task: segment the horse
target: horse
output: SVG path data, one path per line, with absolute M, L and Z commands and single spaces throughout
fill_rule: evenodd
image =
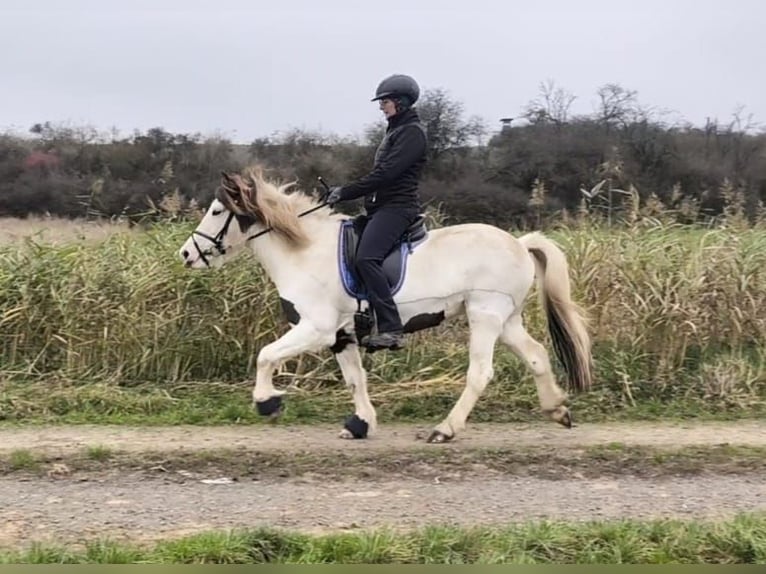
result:
M 570 391 L 583 392 L 592 387 L 592 359 L 588 320 L 582 308 L 572 300 L 567 259 L 561 249 L 538 230 L 519 237 L 488 223 L 464 223 L 427 229 L 422 214 L 386 258 L 384 265 L 407 334 L 424 330 L 465 315 L 469 328 L 469 359 L 463 391 L 445 418 L 432 428 L 427 443 L 450 442 L 466 428 L 468 416 L 494 375 L 493 356 L 498 339 L 520 358 L 533 375 L 542 414 L 571 430 L 574 419 L 566 403 L 569 395 L 557 384 L 547 349 L 527 332 L 521 316 L 528 296 L 536 281 L 554 350 L 567 375 Z M 294 189 L 295 183 L 265 178 L 263 167 L 255 166 L 236 174 L 223 171 L 211 205 L 177 253 L 187 269 L 218 268 L 248 248 L 276 288 L 289 330 L 258 351 L 252 401 L 260 416 L 279 417 L 286 391 L 275 389 L 271 378 L 281 362 L 305 352 L 332 351 L 354 401 L 354 413 L 346 418 L 338 436 L 347 439 L 364 439 L 377 431 L 377 415 L 368 395 L 367 373 L 363 365 L 361 339 L 372 327 L 368 302 L 354 269 L 354 250 L 358 237 L 354 219 L 327 207 L 321 199 Z

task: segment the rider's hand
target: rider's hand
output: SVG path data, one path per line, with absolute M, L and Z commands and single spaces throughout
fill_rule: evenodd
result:
M 342 201 L 341 194 L 341 186 L 332 186 L 330 190 L 326 200 L 327 204 L 332 207 L 338 202 Z

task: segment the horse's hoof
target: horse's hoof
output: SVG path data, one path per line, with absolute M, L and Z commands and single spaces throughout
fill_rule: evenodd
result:
M 427 441 L 429 443 L 442 443 L 450 441 L 453 437 L 445 434 L 438 430 L 434 430 L 428 438 Z
M 267 420 L 269 423 L 276 424 L 280 419 L 283 412 L 281 408 L 269 415 L 268 414 Z
M 570 410 L 565 405 L 561 405 L 553 409 L 545 411 L 552 420 L 567 428 L 571 429 L 574 425 L 573 417 Z
M 263 401 L 256 401 L 256 408 L 258 413 L 262 416 L 267 416 L 276 419 L 281 415 L 282 409 L 282 396 L 277 395 Z
M 573 418 L 571 412 L 567 410 L 561 414 L 559 418 L 556 419 L 558 423 L 565 427 L 569 429 L 573 428 Z

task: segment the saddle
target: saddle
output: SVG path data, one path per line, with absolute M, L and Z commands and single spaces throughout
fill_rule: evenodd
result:
M 428 233 L 425 223 L 425 214 L 421 214 L 405 231 L 385 257 L 382 266 L 393 296 L 397 293 L 403 284 L 406 273 L 407 256 L 413 252 L 415 247 L 427 239 Z M 339 268 L 344 289 L 351 296 L 359 300 L 366 300 L 367 296 L 364 285 L 356 269 L 355 262 L 360 233 L 358 222 L 354 219 L 348 219 L 341 222 L 338 252 Z

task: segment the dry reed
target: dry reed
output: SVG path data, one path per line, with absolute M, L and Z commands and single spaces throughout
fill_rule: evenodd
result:
M 253 378 L 256 352 L 286 329 L 273 288 L 257 266 L 242 260 L 215 272 L 191 273 L 180 266 L 175 253 L 193 223 L 164 223 L 143 232 L 111 234 L 96 242 L 71 241 L 59 244 L 32 239 L 0 247 L 0 345 L 3 376 L 131 383 L 195 381 L 241 381 Z M 742 404 L 764 395 L 762 351 L 766 330 L 766 233 L 761 223 L 743 226 L 742 219 L 710 229 L 672 224 L 647 211 L 638 213 L 638 203 L 629 198 L 628 225 L 608 226 L 580 219 L 547 233 L 563 247 L 571 266 L 574 297 L 591 315 L 597 385 L 614 388 L 630 401 L 687 395 Z M 413 394 L 431 388 L 429 381 L 461 381 L 467 364 L 466 333 L 461 321 L 413 336 L 409 350 L 397 355 L 380 354 L 369 359 L 371 381 L 410 381 Z M 305 356 L 286 364 L 281 374 L 298 389 L 337 382 L 337 367 L 329 353 Z M 512 355 L 499 353 L 498 378 L 516 381 L 529 375 Z M 525 315 L 532 334 L 547 344 L 546 327 L 534 296 Z

